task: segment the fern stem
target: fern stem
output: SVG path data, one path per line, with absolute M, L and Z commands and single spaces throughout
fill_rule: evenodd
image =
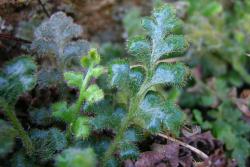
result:
M 33 153 L 34 149 L 32 142 L 30 138 L 23 128 L 22 125 L 19 120 L 18 120 L 14 111 L 14 108 L 8 105 L 4 105 L 6 106 L 3 106 L 5 111 L 5 114 L 7 117 L 11 122 L 13 126 L 17 131 L 23 143 L 25 148 L 28 155 L 31 155 Z
M 140 90 L 134 98 L 131 98 L 130 102 L 131 102 L 129 106 L 129 110 L 127 115 L 124 119 L 121 124 L 118 132 L 115 137 L 113 142 L 109 147 L 105 154 L 104 153 L 103 163 L 102 161 L 103 166 L 110 160 L 112 155 L 115 151 L 119 143 L 123 138 L 125 136 L 123 136 L 127 129 L 132 125 L 134 121 L 133 120 L 138 110 L 139 105 L 141 101 L 144 97 L 149 87 L 145 85 L 147 85 L 147 79 L 145 79 L 145 81 L 142 85 Z
M 132 121 L 133 115 L 129 113 L 128 112 L 128 116 L 124 119 L 126 120 L 122 121 L 120 128 L 116 136 L 115 137 L 114 141 L 112 143 L 109 147 L 107 151 L 105 152 L 102 164 L 103 164 L 104 167 L 106 163 L 111 159 L 112 155 L 115 151 L 119 143 L 122 139 L 124 134 L 128 128 L 131 124 L 131 119 Z
M 111 159 L 112 155 L 115 151 L 119 143 L 123 138 L 123 136 L 126 131 L 132 123 L 133 118 L 134 114 L 134 113 L 131 108 L 131 110 L 128 113 L 128 114 L 122 122 L 120 126 L 119 130 L 115 137 L 113 142 L 112 143 L 109 147 L 107 151 L 105 152 L 102 164 L 103 164 L 104 167 L 106 163 Z M 134 103 L 133 107 L 135 105 Z
M 91 78 L 92 71 L 93 69 L 93 65 L 91 65 L 88 70 L 86 75 L 82 83 L 80 90 L 79 97 L 76 104 L 76 110 L 79 114 L 80 113 L 82 104 L 83 104 L 85 97 L 85 92 L 88 84 Z

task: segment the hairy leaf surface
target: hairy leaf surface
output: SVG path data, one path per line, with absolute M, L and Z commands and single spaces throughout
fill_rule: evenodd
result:
M 47 131 L 45 130 L 33 130 L 31 133 L 31 138 L 35 147 L 35 156 L 42 162 L 44 162 L 53 159 L 56 152 L 63 150 L 67 145 L 67 141 L 64 134 L 62 132 L 55 128 L 52 128 Z
M 3 68 L 0 74 L 0 95 L 6 102 L 10 103 L 14 103 L 21 94 L 32 89 L 35 86 L 36 82 L 36 74 L 35 76 L 36 69 L 36 65 L 34 61 L 31 57 L 25 56 L 20 56 L 7 63 Z
M 6 156 L 7 154 L 11 152 L 15 143 L 15 137 L 17 136 L 17 132 L 10 124 L 5 121 L 0 119 L 0 144 L 1 142 L 0 147 L 0 158 L 2 158 Z
M 176 35 L 174 30 L 180 26 L 180 20 L 176 18 L 176 14 L 174 9 L 168 5 L 164 5 L 157 8 L 152 12 L 152 17 L 148 17 L 143 19 L 142 24 L 145 30 L 147 31 L 149 38 L 142 36 L 133 38 L 129 40 L 128 47 L 129 52 L 133 55 L 139 58 L 145 64 L 153 64 L 163 57 L 169 56 L 173 53 L 177 53 L 182 52 L 186 49 L 187 45 L 186 41 L 182 35 Z
M 60 154 L 56 157 L 56 162 L 55 166 L 58 167 L 95 167 L 96 165 L 96 160 L 94 151 L 90 148 L 83 149 L 73 148 L 69 148 L 65 150 Z
M 87 42 L 83 40 L 73 41 L 72 40 L 73 38 L 77 38 L 78 37 L 82 34 L 83 30 L 82 30 L 81 26 L 78 25 L 73 23 L 73 19 L 71 17 L 67 17 L 64 12 L 58 12 L 54 14 L 50 17 L 50 18 L 42 23 L 35 31 L 35 39 L 32 43 L 32 48 L 37 51 L 40 55 L 52 54 L 57 56 L 62 59 L 68 59 L 71 57 L 80 56 L 84 55 L 88 51 L 89 47 Z
M 142 127 L 154 133 L 165 130 L 169 130 L 171 132 L 175 134 L 178 134 L 180 126 L 182 123 L 184 119 L 184 115 L 180 110 L 174 103 L 166 101 L 163 100 L 157 93 L 153 92 L 149 92 L 141 103 L 140 106 L 140 110 L 139 115 L 142 117 L 138 120 L 142 121 Z
M 187 79 L 188 74 L 189 76 L 189 71 L 187 67 L 184 64 L 180 63 L 170 64 L 164 63 L 159 64 L 157 67 L 150 83 L 153 85 L 159 85 L 157 84 L 167 85 L 171 85 L 175 86 L 179 85 L 183 85 Z

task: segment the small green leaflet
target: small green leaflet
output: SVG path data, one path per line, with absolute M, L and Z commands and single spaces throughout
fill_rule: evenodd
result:
M 116 62 L 112 64 L 109 70 L 110 75 L 111 79 L 110 84 L 111 82 L 111 86 L 118 88 L 118 90 L 122 90 L 131 95 L 135 94 L 139 89 L 144 80 L 145 74 L 144 75 L 144 70 L 139 67 L 134 68 L 130 69 L 130 65 L 125 62 L 119 61 L 121 62 Z
M 169 5 L 164 5 L 157 8 L 152 12 L 152 17 L 147 17 L 142 20 L 142 24 L 144 28 L 147 32 L 150 38 L 150 39 L 143 36 L 135 37 L 128 41 L 128 51 L 133 55 L 141 59 L 143 63 L 148 64 L 150 63 L 151 65 L 155 64 L 158 60 L 164 56 L 168 56 L 173 53 L 177 53 L 182 52 L 187 48 L 187 43 L 183 36 L 175 34 L 174 30 L 180 27 L 180 20 L 176 18 L 176 14 L 174 9 Z M 150 62 L 147 61 L 150 60 Z
M 80 138 L 84 139 L 85 138 L 89 135 L 90 131 L 89 126 L 88 127 L 89 122 L 88 118 L 82 117 L 78 117 L 76 121 L 75 122 L 74 121 L 72 126 L 71 129 L 72 127 L 72 132 L 73 132 L 76 138 Z
M 89 148 L 84 149 L 74 148 L 69 148 L 65 150 L 60 154 L 56 157 L 56 161 L 55 166 L 58 167 L 95 167 L 96 165 L 96 157 L 94 152 L 93 149 Z
M 65 80 L 66 80 L 68 85 L 73 87 L 80 88 L 82 84 L 83 76 L 84 75 L 80 72 L 65 72 L 64 75 Z
M 180 111 L 180 109 L 173 103 L 164 101 L 157 93 L 153 92 L 149 92 L 145 97 L 145 99 L 141 102 L 139 116 L 140 114 L 140 122 L 142 122 L 141 126 L 151 132 L 156 133 L 161 131 L 168 130 L 174 134 L 178 134 L 179 133 L 179 129 L 184 120 L 184 113 Z
M 87 89 L 85 93 L 86 100 L 90 103 L 93 103 L 101 100 L 102 98 L 103 100 L 104 95 L 103 91 L 95 84 L 94 85 L 90 85 Z
M 184 85 L 184 84 L 188 77 L 189 73 L 190 73 L 188 68 L 185 65 L 181 63 L 169 64 L 165 63 L 161 63 L 156 69 L 154 74 L 152 78 L 150 83 L 153 85 L 161 84 L 164 85 L 179 86 Z

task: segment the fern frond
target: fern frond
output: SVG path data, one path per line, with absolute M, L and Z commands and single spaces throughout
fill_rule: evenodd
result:
M 148 36 L 133 37 L 128 43 L 128 49 L 131 54 L 141 59 L 144 64 L 149 64 L 153 65 L 158 60 L 164 56 L 168 56 L 172 53 L 179 52 L 183 52 L 187 47 L 187 43 L 182 35 L 175 35 L 175 31 L 180 25 L 180 20 L 176 16 L 175 10 L 169 5 L 163 5 L 158 7 L 152 12 L 152 16 L 143 19 L 142 24 L 147 33 Z
M 62 12 L 58 12 L 54 14 L 49 18 L 49 19 L 43 22 L 42 23 L 38 28 L 36 28 L 34 35 L 35 39 L 32 43 L 32 49 L 38 52 L 39 55 L 43 55 L 52 54 L 56 56 L 60 59 L 67 59 L 71 57 L 80 56 L 84 55 L 88 51 L 89 47 L 87 42 L 83 40 L 72 41 L 74 37 L 75 38 L 79 38 L 83 31 L 81 27 L 73 22 L 73 18 L 66 16 L 66 14 Z
M 144 68 L 137 67 L 135 68 L 130 68 L 130 65 L 125 61 L 114 62 L 111 66 L 109 70 L 111 85 L 119 89 L 117 91 L 126 92 L 121 95 L 128 98 L 124 100 L 129 104 L 127 115 L 122 120 L 113 143 L 111 145 L 105 154 L 103 161 L 106 166 L 111 159 L 116 149 L 120 149 L 120 156 L 123 158 L 134 158 L 138 155 L 138 151 L 133 142 L 127 141 L 123 138 L 126 133 L 127 129 L 133 125 L 137 125 L 148 132 L 154 133 L 167 130 L 176 135 L 178 135 L 180 127 L 184 120 L 184 115 L 180 110 L 173 102 L 169 101 L 166 102 L 159 94 L 155 88 L 155 92 L 151 91 L 154 87 L 167 85 L 170 86 L 183 86 L 190 73 L 187 67 L 181 63 L 157 63 L 159 59 L 165 56 L 169 57 L 174 53 L 185 51 L 187 43 L 183 36 L 175 34 L 175 30 L 180 24 L 180 20 L 177 19 L 174 9 L 169 5 L 162 5 L 154 10 L 151 17 L 145 18 L 143 19 L 142 24 L 148 35 L 137 36 L 128 41 L 127 47 L 129 52 L 136 57 L 142 63 Z

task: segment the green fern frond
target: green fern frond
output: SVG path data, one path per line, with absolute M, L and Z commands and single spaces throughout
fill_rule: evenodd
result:
M 183 122 L 185 117 L 183 112 L 180 111 L 180 110 L 174 103 L 170 102 L 166 102 L 155 92 L 148 92 L 144 99 L 141 103 L 140 106 L 140 110 L 138 113 L 139 115 L 137 119 L 139 120 L 138 122 L 142 123 L 140 126 L 145 128 L 149 130 L 150 132 L 154 133 L 159 132 L 166 129 L 170 131 L 170 132 L 174 134 L 178 134 L 179 132 L 180 127 Z
M 142 60 L 145 65 L 149 64 L 153 65 L 160 59 L 164 56 L 168 56 L 176 52 L 180 53 L 184 51 L 187 47 L 187 43 L 183 36 L 175 34 L 175 30 L 180 26 L 181 22 L 176 16 L 175 10 L 169 5 L 164 5 L 154 9 L 151 17 L 144 18 L 142 21 L 142 24 L 147 33 L 148 36 L 141 36 L 132 38 L 128 43 L 128 51 L 133 55 L 137 57 Z
M 5 64 L 0 73 L 0 97 L 2 97 L 8 103 L 14 104 L 19 96 L 25 92 L 30 90 L 33 89 L 36 84 L 36 68 L 37 70 L 36 64 L 32 58 L 28 56 L 21 56 L 12 60 Z
M 67 134 L 69 135 L 73 134 L 76 139 L 84 138 L 88 137 L 90 132 L 89 127 L 89 118 L 85 117 L 80 114 L 84 104 L 90 105 L 99 101 L 104 98 L 104 94 L 102 90 L 95 84 L 90 83 L 92 79 L 98 77 L 103 73 L 104 69 L 103 67 L 99 65 L 100 61 L 100 55 L 98 54 L 96 49 L 91 49 L 87 55 L 82 57 L 81 62 L 82 67 L 88 68 L 86 74 L 84 75 L 80 72 L 76 72 L 72 71 L 64 73 L 64 77 L 66 81 L 68 86 L 78 88 L 79 90 L 79 94 L 78 98 L 76 102 L 68 106 L 67 102 L 60 102 L 52 105 L 53 116 L 67 123 Z
M 138 67 L 130 68 L 130 65 L 125 61 L 120 60 L 113 63 L 109 68 L 109 76 L 111 81 L 110 82 L 111 86 L 114 87 L 118 88 L 118 90 L 124 92 L 124 94 L 127 94 L 127 96 L 131 96 L 138 92 L 140 87 L 142 84 L 145 78 L 145 70 L 140 67 Z
M 50 54 L 57 56 L 59 59 L 63 60 L 72 57 L 85 55 L 89 49 L 88 43 L 83 40 L 73 41 L 72 42 L 73 38 L 79 38 L 83 31 L 81 27 L 73 22 L 73 20 L 71 17 L 67 17 L 65 13 L 61 12 L 56 12 L 58 13 L 53 14 L 49 19 L 43 22 L 42 23 L 38 28 L 36 28 L 34 35 L 35 39 L 32 43 L 32 49 L 36 51 L 41 55 L 45 55 Z
M 89 44 L 87 41 L 79 39 L 80 40 L 74 40 L 75 38 L 79 38 L 83 31 L 80 25 L 73 23 L 73 19 L 62 12 L 57 12 L 51 16 L 48 20 L 43 21 L 40 26 L 35 29 L 34 38 L 31 45 L 31 49 L 36 52 L 38 56 L 51 56 L 55 60 L 56 70 L 48 66 L 46 70 L 42 68 L 39 72 L 38 82 L 40 86 L 45 87 L 62 82 L 62 75 L 65 69 L 69 68 L 74 64 L 80 65 L 79 61 L 81 56 L 86 55 L 89 49 L 90 49 Z
M 144 68 L 130 68 L 130 65 L 125 61 L 114 62 L 109 69 L 111 86 L 117 88 L 119 92 L 126 92 L 121 94 L 121 96 L 126 97 L 124 101 L 129 105 L 128 112 L 122 120 L 116 134 L 113 142 L 105 154 L 103 161 L 103 163 L 107 165 L 112 158 L 116 149 L 120 149 L 120 154 L 121 158 L 134 158 L 139 154 L 134 142 L 128 142 L 123 137 L 129 127 L 136 125 L 153 134 L 158 132 L 167 130 L 175 135 L 179 135 L 179 130 L 185 118 L 184 114 L 181 111 L 172 101 L 166 101 L 158 94 L 156 87 L 167 85 L 170 86 L 183 86 L 185 83 L 190 73 L 187 67 L 181 63 L 158 63 L 158 60 L 164 57 L 169 57 L 174 53 L 181 53 L 186 49 L 187 43 L 183 36 L 175 34 L 175 29 L 180 26 L 181 21 L 176 17 L 175 10 L 169 5 L 162 5 L 154 10 L 151 17 L 145 18 L 143 19 L 142 24 L 148 35 L 137 36 L 128 41 L 127 48 L 129 52 L 137 58 Z M 150 90 L 156 90 L 154 92 Z

